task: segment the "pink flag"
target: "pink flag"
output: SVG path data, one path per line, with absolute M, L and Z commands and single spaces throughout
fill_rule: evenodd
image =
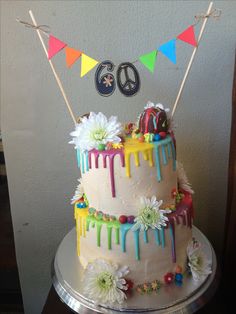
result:
M 66 44 L 58 39 L 51 35 L 49 36 L 48 51 L 48 59 L 50 59 L 66 46 Z
M 177 38 L 187 43 L 196 47 L 197 46 L 197 42 L 195 38 L 194 28 L 192 24 L 191 26 L 190 26 L 184 31 L 179 35 L 178 34 Z

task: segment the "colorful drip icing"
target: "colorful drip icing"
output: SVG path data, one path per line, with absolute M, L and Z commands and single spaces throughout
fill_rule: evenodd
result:
M 74 209 L 74 216 L 76 221 L 76 225 L 77 243 L 77 249 L 78 257 L 80 254 L 80 238 L 81 236 L 85 237 L 86 235 L 86 218 L 88 214 L 88 208 L 81 208 L 77 207 L 77 204 L 75 204 Z
M 130 168 L 130 158 L 132 153 L 134 156 L 135 165 L 138 167 L 140 164 L 140 158 L 139 153 L 142 153 L 143 155 L 144 160 L 148 161 L 150 166 L 152 167 L 153 165 L 153 145 L 148 143 L 144 143 L 140 144 L 136 139 L 128 138 L 127 137 L 124 147 L 125 162 L 126 172 L 127 177 L 131 177 Z
M 154 146 L 155 156 L 155 163 L 157 171 L 157 179 L 159 183 L 162 179 L 161 170 L 161 160 L 164 165 L 167 165 L 168 163 L 168 159 L 169 159 L 172 158 L 173 162 L 173 171 L 177 170 L 176 169 L 176 157 L 174 144 L 172 138 L 169 136 L 166 137 L 166 138 L 161 141 L 153 142 L 152 145 Z M 162 158 L 160 158 L 160 146 L 161 148 L 161 152 Z M 167 150 L 167 155 L 166 153 Z
M 115 244 L 120 244 L 122 252 L 126 252 L 126 241 L 127 235 L 130 230 L 133 234 L 134 243 L 135 251 L 135 259 L 140 261 L 140 234 L 143 234 L 143 239 L 144 243 L 148 243 L 148 233 L 154 232 L 155 241 L 158 246 L 165 248 L 165 240 L 167 229 L 169 231 L 171 243 L 172 260 L 174 264 L 176 261 L 175 234 L 175 224 L 181 224 L 185 225 L 190 228 L 192 227 L 193 212 L 191 195 L 187 193 L 184 193 L 184 197 L 182 201 L 177 205 L 176 211 L 168 215 L 167 227 L 159 229 L 149 229 L 141 233 L 140 230 L 132 231 L 131 229 L 134 224 L 127 223 L 121 224 L 118 220 L 110 221 L 103 220 L 101 217 L 96 217 L 89 214 L 89 208 L 79 208 L 75 203 L 75 213 L 77 237 L 77 247 L 78 255 L 80 255 L 80 236 L 86 237 L 86 231 L 89 231 L 91 225 L 92 228 L 96 227 L 96 231 L 97 245 L 99 248 L 101 245 L 101 234 L 103 226 L 106 226 L 107 232 L 107 241 L 108 249 L 111 250 L 112 248 L 112 239 L 113 233 L 115 236 Z
M 99 168 L 99 157 L 101 154 L 103 162 L 103 167 L 107 169 L 107 157 L 109 160 L 109 165 L 110 177 L 111 187 L 112 197 L 116 197 L 115 188 L 114 167 L 114 159 L 116 155 L 120 155 L 121 165 L 123 168 L 125 165 L 124 158 L 124 154 L 122 149 L 115 149 L 100 151 L 94 149 L 88 152 L 87 151 L 79 154 L 78 163 L 79 165 L 80 163 L 81 172 L 84 173 L 90 169 L 92 168 L 92 155 L 94 156 L 95 160 L 95 168 Z
M 161 170 L 161 164 L 168 165 L 169 159 L 173 159 L 173 171 L 177 170 L 176 169 L 176 159 L 175 148 L 172 137 L 169 134 L 166 138 L 160 141 L 149 143 L 141 143 L 136 139 L 131 138 L 127 138 L 124 144 L 124 148 L 120 149 L 115 149 L 100 151 L 94 149 L 90 151 L 81 152 L 77 149 L 77 159 L 78 165 L 81 169 L 82 174 L 83 174 L 93 167 L 98 168 L 99 166 L 99 156 L 102 156 L 102 164 L 103 168 L 107 168 L 107 157 L 109 160 L 109 166 L 111 189 L 112 197 L 116 196 L 115 186 L 114 167 L 114 159 L 116 155 L 120 155 L 121 166 L 126 168 L 126 176 L 131 177 L 130 163 L 131 155 L 135 156 L 134 157 L 134 162 L 137 167 L 140 165 L 140 154 L 142 154 L 145 161 L 148 161 L 150 167 L 154 166 L 153 157 L 153 150 L 155 157 L 155 165 L 157 173 L 157 179 L 159 183 L 162 179 Z M 92 165 L 92 154 L 95 160 L 94 165 Z

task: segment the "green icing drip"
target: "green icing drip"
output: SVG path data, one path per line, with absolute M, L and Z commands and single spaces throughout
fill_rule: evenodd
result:
M 107 224 L 108 239 L 108 249 L 111 250 L 111 245 L 112 247 L 111 243 L 112 237 L 112 226 L 110 226 Z
M 100 247 L 101 243 L 101 234 L 102 222 L 101 224 L 99 220 L 96 224 L 97 230 L 97 246 Z
M 119 244 L 120 242 L 119 230 L 121 230 L 119 228 L 115 228 L 115 244 Z

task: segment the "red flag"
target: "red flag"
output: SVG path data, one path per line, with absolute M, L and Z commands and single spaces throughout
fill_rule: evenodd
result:
M 196 47 L 197 46 L 197 42 L 195 38 L 194 28 L 192 24 L 191 26 L 190 26 L 180 34 L 177 37 L 178 39 L 187 43 Z
M 51 35 L 49 36 L 48 51 L 48 59 L 50 59 L 66 46 L 66 44 L 58 39 Z

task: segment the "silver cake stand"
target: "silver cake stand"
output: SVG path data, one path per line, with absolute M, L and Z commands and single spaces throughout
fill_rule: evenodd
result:
M 111 307 L 95 305 L 93 301 L 86 298 L 83 294 L 83 290 L 81 280 L 83 269 L 79 262 L 76 250 L 76 232 L 74 227 L 64 238 L 59 246 L 54 260 L 52 272 L 52 278 L 54 287 L 60 298 L 70 309 L 77 313 L 83 314 L 102 313 L 106 314 L 117 313 L 176 313 L 193 313 L 206 304 L 215 292 L 218 284 L 218 280 L 217 263 L 215 253 L 210 243 L 200 230 L 193 226 L 193 235 L 203 246 L 204 251 L 207 256 L 212 262 L 212 273 L 203 281 L 195 283 L 190 275 L 184 278 L 183 285 L 179 287 L 173 284 L 161 288 L 157 294 L 143 295 L 138 298 L 132 297 L 121 307 Z

